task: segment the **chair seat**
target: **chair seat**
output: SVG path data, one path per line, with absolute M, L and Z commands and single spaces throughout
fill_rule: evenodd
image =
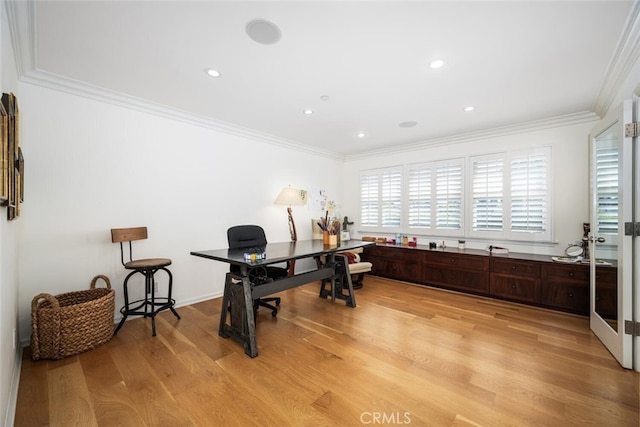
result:
M 172 264 L 171 259 L 163 258 L 152 258 L 148 259 L 143 259 L 135 260 L 125 263 L 124 265 L 125 269 L 140 270 L 151 268 L 165 267 Z
M 358 262 L 356 263 L 350 264 L 348 265 L 350 274 L 356 274 L 370 272 L 372 268 L 372 263 L 370 262 Z

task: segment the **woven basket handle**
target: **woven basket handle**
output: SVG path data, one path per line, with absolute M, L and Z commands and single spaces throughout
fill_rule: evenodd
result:
M 46 293 L 42 293 L 35 296 L 32 301 L 31 308 L 32 334 L 32 357 L 36 360 L 40 359 L 40 350 L 39 335 L 37 317 L 37 312 L 42 300 L 48 301 L 51 305 L 54 313 L 54 320 L 56 324 L 56 330 L 59 330 L 60 318 L 60 306 L 56 297 Z M 54 348 L 58 348 L 59 344 L 59 334 L 55 339 Z
M 42 299 L 43 299 L 49 302 L 54 310 L 59 310 L 59 303 L 56 297 L 46 293 L 42 293 L 37 295 L 33 298 L 31 306 L 32 310 L 32 314 L 38 308 Z
M 96 275 L 92 280 L 90 285 L 90 289 L 95 289 L 96 285 L 98 279 L 102 279 L 106 284 L 106 288 L 110 290 L 111 288 L 111 286 L 110 281 L 108 277 L 104 275 Z

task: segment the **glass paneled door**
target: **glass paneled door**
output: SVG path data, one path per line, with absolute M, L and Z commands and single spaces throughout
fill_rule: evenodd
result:
M 632 369 L 632 335 L 625 333 L 625 320 L 632 321 L 632 237 L 625 235 L 625 223 L 632 221 L 633 202 L 632 157 L 632 138 L 625 136 L 625 124 L 631 122 L 631 101 L 626 101 L 621 105 L 613 110 L 591 130 L 590 137 L 590 225 L 589 243 L 591 308 L 590 309 L 590 326 L 593 331 L 623 367 Z M 617 269 L 617 283 L 613 286 L 610 281 L 601 280 L 610 272 L 612 267 Z

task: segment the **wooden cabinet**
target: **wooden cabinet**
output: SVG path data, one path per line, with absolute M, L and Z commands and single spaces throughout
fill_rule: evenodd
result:
M 420 256 L 416 250 L 409 248 L 378 246 L 371 246 L 366 249 L 365 253 L 362 257 L 364 260 L 372 262 L 372 274 L 393 279 L 419 283 L 423 283 L 422 276 L 422 271 L 419 265 Z
M 491 255 L 480 250 L 470 250 L 458 251 L 454 248 L 440 249 L 429 249 L 423 245 L 415 248 L 380 245 L 366 247 L 362 259 L 373 263 L 372 274 L 389 278 L 500 298 L 585 315 L 589 314 L 590 291 L 589 286 L 589 266 L 585 264 L 569 264 L 553 263 L 550 256 L 522 254 L 503 255 Z M 617 279 L 617 268 L 604 266 L 597 269 L 599 291 L 596 300 L 596 311 L 609 318 L 615 318 L 617 303 L 616 297 Z
M 466 291 L 476 293 L 489 294 L 489 259 L 485 256 L 452 253 L 433 251 L 426 251 L 423 257 L 424 279 L 425 283 L 441 286 L 450 289 Z
M 584 315 L 589 315 L 590 307 L 590 268 L 588 264 L 567 264 L 545 263 L 542 268 L 541 304 L 553 308 Z M 617 286 L 617 268 L 608 266 L 599 267 L 596 271 L 597 278 L 599 285 L 599 291 L 596 297 L 596 310 L 604 316 L 616 316 L 617 303 L 615 299 Z
M 518 259 L 491 257 L 490 274 L 490 295 L 520 302 L 533 303 L 538 303 L 540 300 L 540 263 Z
M 589 315 L 589 266 L 585 265 L 548 263 L 543 265 L 542 274 L 541 304 L 549 307 L 584 315 Z

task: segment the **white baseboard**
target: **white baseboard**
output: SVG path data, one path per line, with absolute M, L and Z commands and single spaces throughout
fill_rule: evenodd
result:
M 7 410 L 3 426 L 13 426 L 15 421 L 16 408 L 19 386 L 22 362 L 23 349 L 23 345 L 20 345 L 16 352 L 16 359 L 14 366 L 9 392 L 9 396 Z

